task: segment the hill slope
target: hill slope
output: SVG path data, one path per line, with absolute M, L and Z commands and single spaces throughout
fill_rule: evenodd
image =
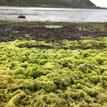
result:
M 96 6 L 89 0 L 0 0 L 0 5 L 3 6 L 29 6 L 40 7 L 38 6 L 45 7 L 64 7 L 79 8 L 96 8 Z

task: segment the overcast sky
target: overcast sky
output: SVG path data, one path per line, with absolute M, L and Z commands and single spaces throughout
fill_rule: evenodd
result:
M 89 0 L 91 1 L 97 5 L 98 6 L 103 7 L 107 7 L 107 0 Z

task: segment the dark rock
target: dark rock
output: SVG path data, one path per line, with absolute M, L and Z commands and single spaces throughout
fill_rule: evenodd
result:
M 23 15 L 21 15 L 17 17 L 20 18 L 24 19 L 27 18 Z

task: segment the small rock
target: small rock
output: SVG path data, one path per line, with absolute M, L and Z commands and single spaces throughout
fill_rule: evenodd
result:
M 18 18 L 20 18 L 25 19 L 26 17 L 22 15 L 18 16 Z

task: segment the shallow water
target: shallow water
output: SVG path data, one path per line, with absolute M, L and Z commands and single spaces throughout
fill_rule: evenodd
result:
M 21 8 L 17 7 L 0 7 L 0 20 L 18 21 L 43 21 L 60 22 L 107 22 L 107 10 L 101 9 L 78 9 L 66 8 L 68 9 L 64 8 L 31 8 L 33 7 L 28 8 L 20 7 Z M 19 19 L 18 17 L 19 15 L 23 15 L 26 16 L 26 19 Z

